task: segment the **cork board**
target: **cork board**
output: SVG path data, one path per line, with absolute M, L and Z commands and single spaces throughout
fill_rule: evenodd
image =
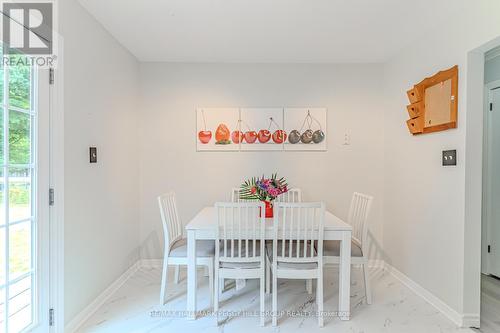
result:
M 425 89 L 425 127 L 445 124 L 450 122 L 451 92 L 451 79 L 447 80 Z
M 406 110 L 410 118 L 406 123 L 411 134 L 416 135 L 452 129 L 457 127 L 458 111 L 458 65 L 447 70 L 441 71 L 434 75 L 423 80 L 407 91 L 407 95 L 410 102 Z

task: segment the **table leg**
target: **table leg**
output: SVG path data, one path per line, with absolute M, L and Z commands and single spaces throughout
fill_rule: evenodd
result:
M 195 230 L 187 230 L 187 256 L 188 260 L 187 271 L 187 311 L 188 319 L 196 320 L 196 296 L 197 288 L 196 253 L 196 247 Z
M 350 284 L 351 262 L 351 231 L 348 232 L 343 232 L 341 243 L 340 254 L 340 261 L 339 284 L 339 314 L 341 320 L 350 320 Z

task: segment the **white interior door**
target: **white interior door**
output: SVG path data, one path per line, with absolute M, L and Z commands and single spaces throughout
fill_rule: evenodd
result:
M 0 162 L 2 166 L 0 173 L 0 332 L 15 333 L 28 331 L 33 332 L 49 332 L 49 326 L 49 223 L 48 195 L 49 179 L 49 93 L 48 70 L 42 70 L 27 66 L 6 66 L 0 68 L 1 74 L 0 99 L 2 103 L 0 111 Z
M 490 106 L 487 118 L 487 149 L 486 151 L 488 163 L 487 168 L 487 178 L 484 182 L 487 189 L 486 193 L 487 215 L 487 239 L 489 247 L 488 258 L 488 270 L 490 274 L 500 277 L 500 86 L 497 88 L 489 90 L 489 98 Z

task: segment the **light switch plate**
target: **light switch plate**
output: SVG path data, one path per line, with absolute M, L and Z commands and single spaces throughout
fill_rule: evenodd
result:
M 90 147 L 89 150 L 89 157 L 90 163 L 97 163 L 97 148 L 95 147 Z
M 446 150 L 442 152 L 442 165 L 445 166 L 456 166 L 457 164 L 457 155 L 456 150 Z

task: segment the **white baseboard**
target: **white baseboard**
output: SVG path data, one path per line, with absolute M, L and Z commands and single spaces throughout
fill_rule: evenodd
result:
M 67 324 L 64 329 L 65 333 L 72 333 L 77 331 L 107 300 L 136 272 L 140 269 L 141 265 L 141 261 L 139 260 L 128 269 L 116 280 L 107 288 L 99 295 L 86 307 Z
M 398 280 L 439 311 L 459 327 L 479 327 L 479 314 L 461 314 L 453 309 L 439 298 L 429 291 L 395 268 L 389 264 L 385 263 L 384 265 L 384 269 L 393 275 Z
M 373 268 L 385 268 L 386 265 L 384 260 L 380 259 L 369 259 L 368 262 L 368 267 Z
M 141 262 L 141 267 L 150 268 L 160 268 L 160 270 L 163 266 L 163 259 L 143 259 L 139 262 Z
M 480 326 L 480 315 L 478 314 L 463 314 L 462 317 L 462 323 L 461 327 L 479 328 Z

